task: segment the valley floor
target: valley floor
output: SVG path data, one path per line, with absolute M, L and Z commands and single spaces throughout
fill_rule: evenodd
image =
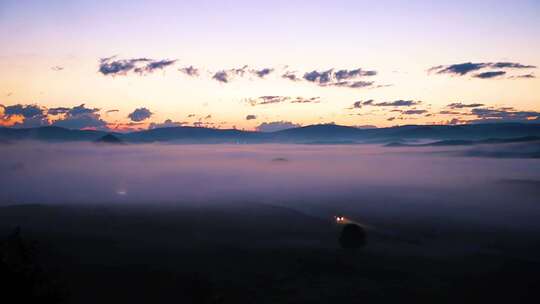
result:
M 21 227 L 21 238 L 30 245 L 47 279 L 66 303 L 338 303 L 394 303 L 399 302 L 422 303 L 454 303 L 458 302 L 493 303 L 536 303 L 539 298 L 540 244 L 537 233 L 515 235 L 496 231 L 438 230 L 435 223 L 396 223 L 378 219 L 378 227 L 394 227 L 400 233 L 391 235 L 377 231 L 369 232 L 367 247 L 352 252 L 340 248 L 337 239 L 340 228 L 331 219 L 314 217 L 286 208 L 267 205 L 239 203 L 226 206 L 175 207 L 67 206 L 21 205 L 0 207 L 0 236 L 7 236 L 15 226 Z M 493 241 L 486 241 L 483 235 L 490 235 Z

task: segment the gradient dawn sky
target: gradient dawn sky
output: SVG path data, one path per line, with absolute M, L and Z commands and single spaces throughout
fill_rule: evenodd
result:
M 327 123 L 355 126 L 372 126 L 383 127 L 408 124 L 455 124 L 500 121 L 540 122 L 540 0 L 427 1 L 422 0 L 336 1 L 212 1 L 196 0 L 172 1 L 0 0 L 0 125 L 15 127 L 55 125 L 71 128 L 124 130 L 183 125 L 268 131 L 288 126 Z

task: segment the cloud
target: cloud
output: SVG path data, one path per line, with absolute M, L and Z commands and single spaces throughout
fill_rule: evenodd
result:
M 246 118 L 244 119 L 249 120 L 253 120 L 257 119 L 257 116 L 255 115 L 249 114 L 251 115 L 246 115 Z
M 186 124 L 186 122 L 177 122 L 170 120 L 172 119 L 168 119 L 161 123 L 150 123 L 149 128 L 150 129 L 164 128 L 173 127 L 180 127 Z
M 509 78 L 516 79 L 532 79 L 537 77 L 532 73 L 528 73 L 530 74 L 526 74 L 514 76 L 513 76 Z
M 455 111 L 452 111 L 445 110 L 441 111 L 437 114 L 446 115 L 463 115 L 463 113 Z
M 421 104 L 422 102 L 423 101 L 405 100 L 397 100 L 389 102 L 386 102 L 374 103 L 372 99 L 368 101 L 364 102 L 363 105 L 375 106 L 384 107 L 388 106 L 397 107 L 406 107 Z
M 83 104 L 69 108 L 70 107 L 58 107 L 47 109 L 34 105 L 19 105 L 5 107 L 1 106 L 2 112 L 0 116 L 0 122 L 16 128 L 22 128 L 39 127 L 52 125 L 72 129 L 93 129 L 108 130 L 107 123 L 99 117 L 99 108 L 88 108 Z M 50 115 L 57 116 L 61 117 L 53 120 Z
M 536 68 L 536 66 L 532 65 L 524 65 L 519 63 L 507 62 L 499 62 L 495 63 L 491 63 L 490 66 L 490 67 L 495 68 L 504 68 L 523 69 L 529 69 Z
M 272 68 L 262 68 L 264 69 L 256 70 L 251 70 L 251 72 L 260 78 L 263 78 L 273 72 L 275 70 Z
M 299 81 L 301 80 L 296 73 L 297 72 L 292 72 L 288 71 L 284 73 L 281 77 L 287 79 L 291 81 Z
M 457 118 L 452 118 L 451 120 L 446 123 L 450 125 L 455 125 L 463 123 L 463 121 Z
M 507 73 L 504 71 L 487 71 L 489 72 L 478 73 L 480 74 L 476 74 L 472 77 L 483 79 L 488 79 L 497 77 L 505 75 Z
M 87 108 L 86 109 L 85 104 L 81 104 L 81 105 L 73 107 L 70 109 L 69 109 L 67 113 L 72 116 L 82 115 L 87 114 L 92 114 L 97 112 L 101 109 L 97 108 Z
M 375 83 L 372 81 L 339 81 L 341 82 L 336 82 L 328 84 L 326 85 L 329 86 L 343 87 L 354 88 L 360 88 L 369 87 L 373 85 Z
M 101 119 L 98 108 L 86 108 L 84 103 L 80 105 L 70 108 L 66 111 L 63 107 L 61 111 L 64 116 L 60 119 L 54 121 L 53 125 L 66 128 L 73 129 L 86 129 L 88 128 L 93 129 L 108 130 L 107 123 Z
M 302 98 L 304 97 L 296 97 L 289 102 L 292 103 L 319 103 L 320 101 L 320 97 Z
M 125 75 L 132 71 L 141 74 L 154 72 L 155 70 L 162 69 L 166 67 L 174 64 L 177 60 L 168 60 L 170 59 L 156 60 L 145 58 L 121 59 L 116 60 L 116 55 L 111 57 L 105 58 L 100 59 L 99 72 L 104 75 L 110 75 L 114 76 L 119 75 Z
M 262 123 L 256 127 L 256 130 L 262 132 L 272 132 L 293 128 L 299 127 L 302 125 L 297 124 L 287 121 L 276 121 L 272 122 L 266 122 Z
M 362 107 L 363 102 L 361 101 L 356 101 L 356 103 L 355 101 L 351 107 L 351 109 L 363 108 Z
M 357 69 L 351 70 L 347 70 L 345 69 L 339 70 L 334 73 L 334 77 L 338 80 L 343 80 L 350 79 L 362 76 L 373 76 L 377 75 L 377 71 L 365 71 L 359 68 Z
M 485 68 L 504 69 L 529 69 L 536 68 L 536 66 L 530 65 L 525 65 L 520 63 L 508 62 L 485 62 L 477 63 L 467 62 L 463 63 L 448 65 L 441 65 L 433 67 L 428 70 L 430 72 L 434 72 L 438 74 L 452 74 L 462 76 L 474 71 L 477 71 Z M 479 78 L 483 78 L 485 79 L 494 77 L 495 76 L 489 77 L 489 73 L 487 77 L 477 77 Z M 486 73 L 481 73 L 480 75 Z
M 315 70 L 314 71 L 305 73 L 303 77 L 306 80 L 310 82 L 315 82 L 319 84 L 320 85 L 324 85 L 332 81 L 332 69 L 324 71 L 319 72 Z
M 419 109 L 414 109 L 410 110 L 402 111 L 401 113 L 405 115 L 415 115 L 424 114 L 428 112 L 427 110 Z
M 484 106 L 484 104 L 479 103 L 465 104 L 460 102 L 456 102 L 448 105 L 446 107 L 453 109 L 471 108 L 474 108 Z
M 248 68 L 248 66 L 246 65 L 242 66 L 244 67 L 238 68 L 229 69 L 228 72 L 232 74 L 240 76 L 244 76 Z
M 476 63 L 468 62 L 466 63 L 455 64 L 449 65 L 445 65 L 447 66 L 442 65 L 430 68 L 429 71 L 431 72 L 435 72 L 438 74 L 454 74 L 463 76 L 464 75 L 470 72 L 482 69 L 483 68 L 488 66 L 488 64 L 486 63 Z
M 312 97 L 308 98 L 300 97 L 278 96 L 261 96 L 256 98 L 247 98 L 247 102 L 253 106 L 260 105 L 264 105 L 282 103 L 286 102 L 293 103 L 320 103 L 320 97 Z
M 115 56 L 112 57 L 100 59 L 99 72 L 105 75 L 125 75 L 136 68 L 138 64 L 148 62 L 152 59 L 144 58 L 129 59 L 113 60 Z
M 40 107 L 36 105 L 26 105 L 19 104 L 15 105 L 9 106 L 4 106 L 0 105 L 2 111 L 0 117 L 0 125 L 11 126 L 17 128 L 27 128 L 45 126 L 49 125 L 49 122 L 45 113 L 45 110 Z
M 101 119 L 98 114 L 93 113 L 91 114 L 84 114 L 73 116 L 68 115 L 68 116 L 62 119 L 54 121 L 53 125 L 66 128 L 73 129 L 86 129 L 84 128 L 100 129 L 104 130 L 107 129 L 107 123 Z
M 296 72 L 290 71 L 286 71 L 280 76 L 294 82 L 302 81 L 302 80 L 315 83 L 321 86 L 329 86 L 355 88 L 374 87 L 385 87 L 383 86 L 373 86 L 375 82 L 359 80 L 362 77 L 377 76 L 377 71 L 365 70 L 359 68 L 350 70 L 346 69 L 337 70 L 331 69 L 324 71 L 319 71 L 315 70 L 306 73 L 301 77 Z M 103 70 L 108 74 L 125 74 L 132 70 L 136 72 L 151 71 L 155 65 L 163 66 L 165 61 L 161 61 L 157 62 L 146 58 L 126 60 L 116 60 L 112 57 L 102 59 Z M 259 78 L 264 79 L 268 75 L 276 71 L 271 67 L 256 69 L 250 69 L 247 64 L 239 68 L 222 69 L 211 73 L 213 80 L 223 83 L 228 83 L 237 77 L 244 77 L 247 75 L 253 75 Z M 192 66 L 177 69 L 181 72 L 193 77 L 200 75 L 200 70 Z M 141 64 L 139 60 L 151 60 L 145 63 L 146 67 L 139 67 Z M 175 61 L 168 61 L 166 62 L 171 64 Z
M 67 114 L 65 113 L 69 112 L 70 108 L 64 107 L 57 107 L 55 108 L 50 108 L 47 110 L 47 114 L 50 115 L 54 115 Z
M 374 125 L 355 125 L 357 126 L 353 126 L 359 129 L 375 129 L 378 127 Z
M 168 66 L 172 65 L 178 60 L 174 60 L 164 59 L 163 60 L 153 61 L 150 62 L 146 65 L 142 67 L 135 68 L 135 72 L 140 74 L 147 73 L 151 73 L 155 71 L 155 70 L 159 70 L 163 69 Z
M 315 83 L 320 86 L 333 86 L 337 87 L 360 88 L 371 87 L 375 83 L 372 81 L 362 81 L 357 79 L 368 76 L 373 76 L 378 75 L 376 71 L 363 70 L 359 68 L 351 70 L 343 69 L 335 71 L 332 69 L 321 71 L 314 70 L 303 75 L 303 79 L 309 82 Z M 282 77 L 288 78 L 292 80 L 296 80 L 296 74 L 284 74 Z
M 479 119 L 471 121 L 471 123 L 484 122 L 528 122 L 540 119 L 540 112 L 532 111 L 519 111 L 512 108 L 500 108 L 496 109 L 488 108 L 475 108 L 471 110 L 471 115 L 476 115 Z
M 259 96 L 261 97 L 247 99 L 248 103 L 249 103 L 253 106 L 260 105 L 272 104 L 285 102 L 290 100 L 292 98 L 285 96 Z
M 215 73 L 212 78 L 213 79 L 219 82 L 226 83 L 230 82 L 229 81 L 229 76 L 227 72 L 228 71 L 223 70 Z
M 211 79 L 213 79 L 219 82 L 226 83 L 230 82 L 234 76 L 236 76 L 243 77 L 247 70 L 248 70 L 248 66 L 244 65 L 243 67 L 239 68 L 226 69 L 215 72 Z
M 188 67 L 179 68 L 178 71 L 179 71 L 189 76 L 190 76 L 194 77 L 199 76 L 199 69 L 192 66 L 186 66 Z
M 139 108 L 135 109 L 132 113 L 131 112 L 128 116 L 132 121 L 139 122 L 147 119 L 151 117 L 153 113 L 149 110 L 147 108 L 141 107 L 143 108 Z
M 16 104 L 18 105 L 6 106 L 4 108 L 4 115 L 8 116 L 13 115 L 20 115 L 24 117 L 25 118 L 29 118 L 40 117 L 44 115 L 44 111 L 42 108 L 37 105 L 28 105 Z

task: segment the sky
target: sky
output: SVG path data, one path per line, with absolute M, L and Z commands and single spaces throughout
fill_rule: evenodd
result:
M 0 0 L 0 125 L 17 128 L 55 125 L 69 128 L 125 131 L 170 126 L 196 126 L 268 131 L 294 126 L 327 123 L 363 127 L 385 127 L 409 124 L 453 124 L 512 121 L 540 122 L 540 4 L 537 0 L 497 1 L 426 1 L 422 0 L 342 1 L 116 1 Z

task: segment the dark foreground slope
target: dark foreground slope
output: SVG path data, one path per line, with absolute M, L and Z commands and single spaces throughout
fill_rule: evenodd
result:
M 0 208 L 0 235 L 8 235 L 14 226 L 20 226 L 22 239 L 33 244 L 44 277 L 50 282 L 48 291 L 68 303 L 393 303 L 405 301 L 411 303 L 537 303 L 539 282 L 537 278 L 540 266 L 537 262 L 517 257 L 520 252 L 492 250 L 472 252 L 465 247 L 446 251 L 434 248 L 432 241 L 414 238 L 410 239 L 386 238 L 369 233 L 367 248 L 351 251 L 340 249 L 337 240 L 339 228 L 329 219 L 315 218 L 292 210 L 264 205 L 239 204 L 226 206 L 174 207 L 162 209 L 148 207 L 92 206 L 43 206 L 33 205 L 4 207 Z M 401 228 L 439 235 L 437 242 L 452 244 L 461 237 L 479 232 L 467 229 L 449 234 L 435 224 L 417 223 L 400 223 Z M 528 250 L 538 250 L 537 239 L 530 235 L 515 236 L 491 231 L 491 236 L 502 241 L 508 236 L 530 245 Z

